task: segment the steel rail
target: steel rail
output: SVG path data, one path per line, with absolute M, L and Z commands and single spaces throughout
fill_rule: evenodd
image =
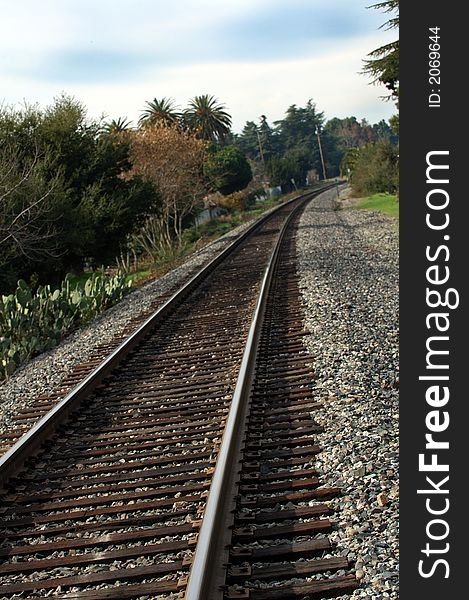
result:
M 0 459 L 0 488 L 5 487 L 8 480 L 20 470 L 26 461 L 41 444 L 56 431 L 65 420 L 69 416 L 76 410 L 81 402 L 102 382 L 142 339 L 149 333 L 178 305 L 229 255 L 251 234 L 279 210 L 290 204 L 303 198 L 313 197 L 331 187 L 326 185 L 320 189 L 298 195 L 265 214 L 249 227 L 235 240 L 198 272 L 147 319 L 87 376 L 76 386 L 11 447 Z
M 263 324 L 268 297 L 281 246 L 287 230 L 293 218 L 309 198 L 305 198 L 288 216 L 283 225 L 265 271 L 262 283 L 244 351 L 239 373 L 213 475 L 201 527 L 198 535 L 196 548 L 188 578 L 184 600 L 219 600 L 224 597 L 221 588 L 225 579 L 225 571 L 223 566 L 228 556 L 227 545 L 229 544 L 231 516 L 234 506 L 235 487 L 241 458 L 241 449 L 249 405 L 249 396 L 254 378 L 258 344 Z

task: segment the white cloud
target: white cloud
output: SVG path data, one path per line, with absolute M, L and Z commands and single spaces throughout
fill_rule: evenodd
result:
M 233 117 L 234 131 L 239 131 L 247 120 L 255 120 L 264 113 L 270 122 L 282 118 L 287 107 L 292 104 L 303 105 L 312 97 L 319 110 L 325 111 L 327 118 L 353 115 L 375 122 L 394 113 L 393 103 L 380 100 L 387 90 L 369 84 L 369 78 L 359 74 L 365 56 L 373 49 L 395 38 L 395 32 L 377 31 L 365 37 L 348 38 L 337 44 L 327 44 L 321 55 L 316 52 L 311 56 L 288 60 L 222 62 L 216 59 L 216 48 L 212 53 L 211 61 L 190 65 L 192 58 L 190 43 L 185 52 L 188 59 L 170 67 L 168 60 L 158 60 L 158 50 L 166 51 L 176 44 L 182 47 L 195 36 L 194 32 L 207 32 L 241 14 L 254 13 L 281 5 L 280 0 L 243 0 L 224 2 L 217 0 L 179 0 L 177 9 L 166 11 L 167 3 L 153 0 L 82 0 L 78 3 L 74 0 L 22 0 L 22 22 L 16 5 L 10 3 L 2 9 L 2 37 L 0 41 L 0 67 L 1 87 L 7 103 L 17 103 L 25 100 L 46 105 L 63 91 L 83 101 L 94 118 L 104 113 L 112 117 L 125 116 L 136 121 L 146 101 L 156 97 L 171 96 L 183 107 L 195 94 L 212 93 L 226 105 Z M 125 53 L 154 52 L 155 60 L 136 65 L 132 78 L 107 83 L 81 79 L 87 83 L 72 83 L 72 79 L 48 81 L 39 77 L 35 68 L 50 55 L 58 58 L 66 49 L 91 48 L 93 43 L 109 51 L 116 50 Z M 335 0 L 332 4 L 345 11 L 348 0 Z M 198 42 L 210 46 L 212 39 L 207 35 Z M 310 0 L 319 6 L 325 6 L 323 0 Z M 291 0 L 299 5 L 306 0 Z
M 197 94 L 211 93 L 226 105 L 234 120 L 234 130 L 239 131 L 247 120 L 255 120 L 264 113 L 270 122 L 283 118 L 286 108 L 293 103 L 303 107 L 310 97 L 316 102 L 318 110 L 324 111 L 327 118 L 348 116 L 352 115 L 375 122 L 383 118 L 387 119 L 395 111 L 392 102 L 383 102 L 379 97 L 387 93 L 384 87 L 369 85 L 370 81 L 366 76 L 358 74 L 362 67 L 362 59 L 371 49 L 382 43 L 382 38 L 374 35 L 349 44 L 343 44 L 332 53 L 325 56 L 267 63 L 215 63 L 158 69 L 148 68 L 142 82 L 102 85 L 69 85 L 65 91 L 86 103 L 91 116 L 98 117 L 104 113 L 111 117 L 126 116 L 136 121 L 145 102 L 155 97 L 169 96 L 174 98 L 180 106 L 184 106 L 189 98 Z M 41 103 L 48 103 L 63 90 L 45 84 L 32 86 L 28 79 L 20 82 L 13 80 L 5 82 L 19 100 L 28 95 Z
M 83 47 L 90 43 L 96 43 L 108 49 L 132 48 L 133 52 L 163 46 L 170 41 L 184 45 L 186 38 L 199 29 L 216 29 L 217 25 L 228 22 L 231 18 L 257 10 L 265 4 L 267 0 L 240 0 L 229 2 L 220 2 L 216 0 L 180 0 L 170 7 L 165 0 L 51 0 L 21 0 L 21 2 L 2 3 L 2 35 L 0 39 L 1 54 L 8 50 L 13 54 L 20 50 L 28 54 L 34 52 L 44 55 L 60 49 Z

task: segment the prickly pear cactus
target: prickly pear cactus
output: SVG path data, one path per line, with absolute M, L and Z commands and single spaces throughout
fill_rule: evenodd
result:
M 104 310 L 119 301 L 130 289 L 131 283 L 126 281 L 125 275 L 117 275 L 110 277 L 94 273 L 85 283 L 70 284 L 71 276 L 67 276 L 58 289 L 52 290 L 49 285 L 39 286 L 34 293 L 24 280 L 19 280 L 14 294 L 2 295 L 0 302 L 0 379 L 9 377 L 19 365 L 34 356 L 57 345 L 61 338 L 75 328 L 91 320 Z

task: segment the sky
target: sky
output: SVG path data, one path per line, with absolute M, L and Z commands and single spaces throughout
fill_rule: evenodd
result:
M 83 102 L 91 118 L 127 118 L 136 124 L 147 101 L 171 97 L 181 109 L 196 95 L 207 94 L 215 96 L 232 116 L 234 131 L 239 133 L 247 120 L 257 121 L 262 114 L 271 122 L 282 119 L 289 105 L 304 106 L 310 98 L 327 118 L 353 116 L 374 123 L 395 113 L 394 103 L 380 99 L 388 92 L 384 87 L 371 84 L 369 77 L 360 74 L 367 53 L 396 38 L 398 32 L 379 29 L 389 16 L 381 11 L 367 7 L 375 0 L 178 0 L 172 3 L 167 0 L 0 0 L 0 105 L 19 107 L 25 103 L 46 106 L 63 93 Z

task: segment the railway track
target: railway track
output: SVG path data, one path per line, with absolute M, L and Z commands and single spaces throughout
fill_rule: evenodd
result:
M 322 485 L 313 460 L 319 450 L 314 437 L 320 430 L 313 417 L 319 403 L 309 390 L 313 375 L 302 342 L 301 311 L 295 266 L 294 205 L 300 206 L 308 197 L 282 207 L 210 266 L 207 274 L 194 277 L 176 297 L 165 304 L 105 360 L 101 370 L 89 375 L 0 460 L 0 476 L 4 490 L 1 500 L 0 598 L 50 597 L 99 599 L 126 598 L 209 600 L 220 598 L 250 598 L 254 600 L 278 600 L 331 597 L 352 591 L 357 583 L 349 564 L 336 553 L 326 534 L 332 527 L 326 500 L 340 492 Z

